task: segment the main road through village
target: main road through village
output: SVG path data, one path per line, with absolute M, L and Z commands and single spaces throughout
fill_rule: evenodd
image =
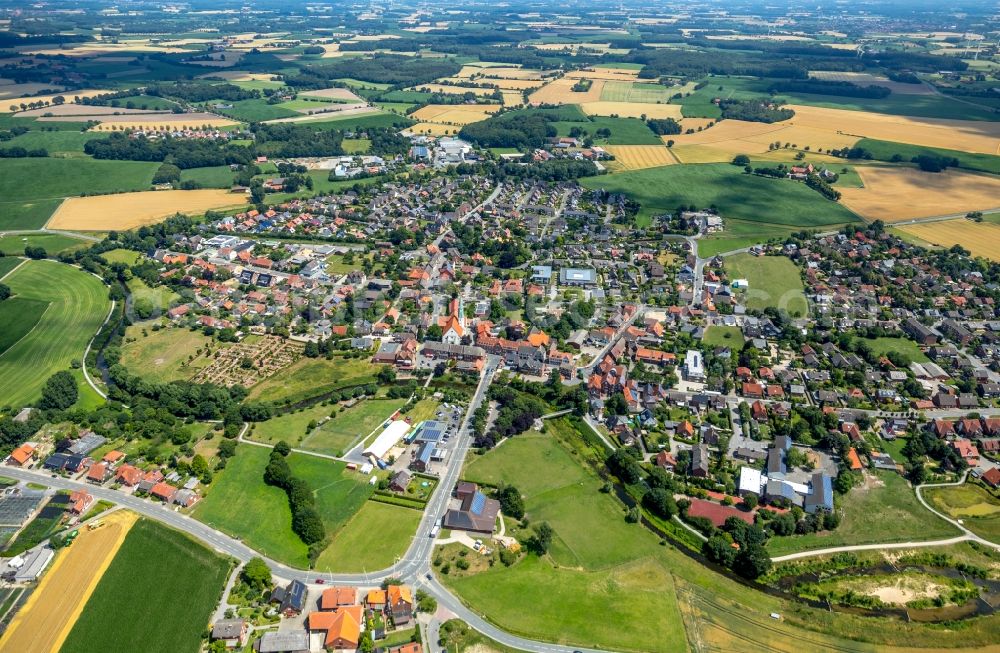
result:
M 454 453 L 442 475 L 438 490 L 427 505 L 419 526 L 405 556 L 388 568 L 363 574 L 331 574 L 293 568 L 263 556 L 240 541 L 186 515 L 158 503 L 113 489 L 88 484 L 39 471 L 4 467 L 2 475 L 19 480 L 43 484 L 58 490 L 85 489 L 97 499 L 108 501 L 187 533 L 223 553 L 243 562 L 255 557 L 263 558 L 276 576 L 290 581 L 297 580 L 312 584 L 320 577 L 327 583 L 358 586 L 374 586 L 389 578 L 401 580 L 435 597 L 439 605 L 483 634 L 509 647 L 537 653 L 568 653 L 593 650 L 536 641 L 512 635 L 496 627 L 466 606 L 434 577 L 431 566 L 434 541 L 429 535 L 433 526 L 446 512 L 450 496 L 450 490 L 458 481 L 466 453 L 473 443 L 469 425 L 474 412 L 485 398 L 486 392 L 500 363 L 499 357 L 490 355 L 475 393 L 469 405 L 456 438 Z

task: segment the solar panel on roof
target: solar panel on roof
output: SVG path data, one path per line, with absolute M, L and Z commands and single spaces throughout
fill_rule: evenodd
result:
M 477 515 L 481 514 L 485 506 L 486 499 L 485 495 L 479 492 L 476 492 L 471 503 L 470 512 Z

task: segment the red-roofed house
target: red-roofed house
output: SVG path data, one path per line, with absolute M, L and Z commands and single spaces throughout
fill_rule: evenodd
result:
M 161 481 L 152 487 L 150 491 L 151 495 L 168 503 L 172 500 L 177 491 L 177 489 L 170 485 Z
M 94 500 L 93 496 L 89 494 L 86 490 L 77 490 L 70 494 L 70 512 L 77 515 L 80 515 L 86 512 L 92 504 Z

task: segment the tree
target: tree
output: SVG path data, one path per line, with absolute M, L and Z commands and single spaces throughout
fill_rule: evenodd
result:
M 503 514 L 515 519 L 521 519 L 524 515 L 524 506 L 522 496 L 515 486 L 504 486 L 498 489 L 496 496 L 500 503 Z
M 272 577 L 270 569 L 262 558 L 255 557 L 248 561 L 241 572 L 240 577 L 243 582 L 257 591 L 260 592 L 270 588 L 272 584 Z
M 275 444 L 274 448 L 274 452 L 279 454 L 282 456 L 288 456 L 291 452 L 291 448 L 288 442 L 282 440 Z
M 655 488 L 648 491 L 643 497 L 643 505 L 652 512 L 663 519 L 671 519 L 678 511 L 678 507 L 671 492 L 667 490 L 659 488 Z
M 641 468 L 630 450 L 626 448 L 617 449 L 617 450 L 608 457 L 606 461 L 607 466 L 610 471 L 621 479 L 623 483 L 630 485 L 638 483 L 641 478 Z
M 734 157 L 732 161 L 732 165 L 740 166 L 744 167 L 750 164 L 750 157 L 744 154 L 739 154 Z
M 743 497 L 742 505 L 747 511 L 751 511 L 757 507 L 759 501 L 757 496 L 753 494 L 748 494 Z
M 48 409 L 64 410 L 75 404 L 78 398 L 78 389 L 76 381 L 70 372 L 65 370 L 56 373 L 49 377 L 42 389 L 42 394 L 39 404 L 39 408 Z
M 702 553 L 712 562 L 728 567 L 732 566 L 736 553 L 730 540 L 724 535 L 720 534 L 711 537 L 702 544 Z
M 751 544 L 742 548 L 733 561 L 733 570 L 745 577 L 752 580 L 757 578 L 765 574 L 770 570 L 772 565 L 771 558 L 761 544 Z
M 7 300 L 11 295 L 10 287 L 4 284 L 0 284 L 0 301 Z
M 534 527 L 534 533 L 530 541 L 532 548 L 540 555 L 547 553 L 552 541 L 554 532 L 551 526 L 546 522 L 542 522 Z
M 391 366 L 383 366 L 376 375 L 376 379 L 380 384 L 387 385 L 394 383 L 396 379 L 396 370 Z

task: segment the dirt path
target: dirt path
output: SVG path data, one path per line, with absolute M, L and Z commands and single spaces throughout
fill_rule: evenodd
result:
M 59 650 L 137 517 L 133 512 L 118 511 L 104 519 L 104 526 L 94 531 L 82 529 L 74 544 L 58 553 L 54 562 L 28 600 L 13 620 L 0 643 L 0 653 L 46 653 Z

